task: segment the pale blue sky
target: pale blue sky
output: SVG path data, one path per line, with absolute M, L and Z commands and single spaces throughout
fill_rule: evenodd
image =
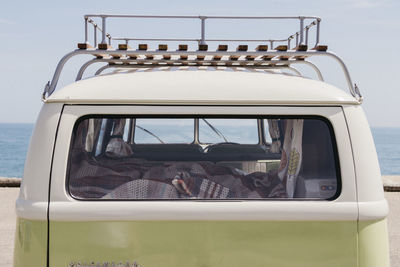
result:
M 84 1 L 15 1 L 2 1 L 0 13 L 0 57 L 3 61 L 0 65 L 1 96 L 0 101 L 0 122 L 34 122 L 42 104 L 40 98 L 44 85 L 52 76 L 59 59 L 68 52 L 76 48 L 76 44 L 83 41 L 83 15 L 89 13 L 188 15 L 314 15 L 322 17 L 321 43 L 328 44 L 330 50 L 338 54 L 345 60 L 353 79 L 358 85 L 365 98 L 364 107 L 371 126 L 400 127 L 400 75 L 396 64 L 400 61 L 398 49 L 400 45 L 400 2 L 393 0 L 364 0 L 310 1 L 281 0 L 261 1 L 252 0 L 242 1 L 115 1 L 90 0 Z M 211 37 L 218 37 L 220 32 L 225 37 L 244 38 L 286 37 L 287 30 L 283 33 L 277 25 L 242 23 L 228 23 L 219 22 L 206 25 Z M 152 34 L 163 37 L 178 37 L 182 36 L 197 37 L 198 28 L 196 23 L 186 23 L 149 21 L 145 24 L 138 23 L 123 27 L 109 27 L 117 31 L 128 32 L 132 36 L 137 33 L 148 37 Z M 344 83 L 338 68 L 329 62 L 321 61 L 327 81 L 344 88 Z M 66 74 L 60 85 L 73 81 L 79 59 L 73 62 L 66 70 Z M 304 68 L 306 75 L 313 75 Z

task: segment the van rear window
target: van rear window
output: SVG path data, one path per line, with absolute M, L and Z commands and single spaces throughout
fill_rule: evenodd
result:
M 328 121 L 319 117 L 268 116 L 260 117 L 166 117 L 104 116 L 81 117 L 77 122 L 74 129 L 69 156 L 67 186 L 71 196 L 77 199 L 117 200 L 182 200 L 211 199 L 215 200 L 244 199 L 276 199 L 319 200 L 334 199 L 340 192 L 340 174 L 333 131 Z

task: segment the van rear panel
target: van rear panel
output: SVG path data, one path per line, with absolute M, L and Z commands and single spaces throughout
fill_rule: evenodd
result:
M 306 267 L 319 266 L 357 266 L 357 245 L 356 224 L 352 222 L 314 222 L 304 221 L 300 222 L 242 221 L 111 221 L 105 222 L 93 221 L 89 222 L 52 222 L 50 226 L 50 266 L 65 266 L 72 262 L 102 263 L 109 262 L 135 262 L 141 266 L 219 266 L 223 267 L 242 266 L 302 266 Z
M 355 182 L 350 143 L 341 107 L 230 107 L 228 116 L 226 107 L 204 107 L 200 110 L 196 107 L 132 106 L 70 106 L 66 105 L 60 122 L 54 155 L 49 212 L 49 266 L 62 266 L 73 263 L 135 262 L 141 266 L 244 266 L 357 266 L 358 257 L 357 230 L 358 211 L 355 192 Z M 313 131 L 307 129 L 316 125 L 326 125 L 330 138 L 325 139 L 321 137 L 303 138 L 304 147 L 301 167 L 296 171 L 296 164 L 289 164 L 283 177 L 290 173 L 299 177 L 291 194 L 288 180 L 279 187 L 286 195 L 263 195 L 258 187 L 267 187 L 274 183 L 264 177 L 277 177 L 276 169 L 285 161 L 283 152 L 271 153 L 272 143 L 278 139 L 265 126 L 273 127 L 274 120 L 280 120 L 280 134 L 296 138 L 296 127 L 305 127 L 301 132 L 312 135 Z M 191 164 L 187 174 L 161 181 L 176 189 L 174 196 L 166 199 L 159 196 L 150 198 L 135 186 L 146 183 L 138 180 L 151 177 L 161 167 L 170 164 L 157 158 L 172 147 L 176 151 L 193 151 L 193 146 L 203 149 L 197 158 L 175 159 L 171 169 Z M 169 145 L 167 140 L 153 128 L 143 123 L 139 125 L 148 132 L 141 130 L 141 142 L 130 133 L 135 127 L 129 120 L 159 118 L 161 113 L 164 118 L 190 118 L 194 124 L 194 143 L 190 145 Z M 209 190 L 194 190 L 187 175 L 205 180 L 194 161 L 203 166 L 215 165 L 220 173 L 211 175 L 206 179 L 240 179 L 247 189 L 240 193 L 248 197 L 239 197 L 235 194 L 216 194 L 215 190 L 224 191 L 217 187 L 208 198 L 204 197 Z M 227 125 L 237 125 L 244 119 L 252 120 L 245 125 L 254 125 L 256 132 L 253 144 L 241 144 L 243 139 L 236 140 L 230 135 L 235 129 L 228 130 Z M 129 186 L 105 183 L 105 187 L 88 183 L 105 172 L 104 180 L 122 179 L 115 172 L 124 173 L 124 177 L 135 174 L 139 167 L 142 178 L 127 182 Z M 88 162 L 85 166 L 111 161 L 116 163 L 110 167 L 114 173 L 83 167 L 79 163 Z M 329 168 L 328 178 L 334 177 L 329 184 L 315 182 L 317 177 L 322 178 Z M 311 151 L 317 151 L 322 147 L 326 155 L 311 158 Z M 114 122 L 111 126 L 93 120 L 105 117 Z M 126 169 L 126 161 L 133 161 L 140 166 Z M 182 123 L 174 126 L 177 133 L 185 130 Z M 310 124 L 308 119 L 317 119 L 325 124 Z M 240 148 L 248 160 L 244 159 L 234 151 Z M 319 139 L 324 145 L 313 146 L 311 141 Z M 212 140 L 224 138 L 235 142 L 220 141 L 223 145 Z M 256 179 L 250 187 L 246 182 L 248 177 Z M 85 129 L 76 126 L 87 118 Z M 220 119 L 235 119 L 233 124 L 228 121 L 220 123 Z M 100 152 L 92 151 L 88 153 L 87 148 L 99 148 Z M 86 134 L 84 139 L 76 137 L 78 132 Z M 333 151 L 330 157 L 325 149 L 330 146 Z M 321 166 L 311 171 L 305 166 L 314 166 Z M 221 171 L 237 169 L 229 175 Z M 77 177 L 85 177 L 78 183 L 73 183 Z M 296 190 L 298 183 L 303 185 L 302 191 Z M 334 164 L 329 165 L 323 159 L 333 160 Z M 80 153 L 79 149 L 86 150 L 84 158 Z M 73 153 L 82 157 L 70 159 Z M 200 131 L 209 131 L 209 138 Z M 123 128 L 129 134 L 117 132 Z M 132 153 L 129 157 L 117 153 Z M 297 158 L 294 152 L 286 155 Z M 104 144 L 98 143 L 100 139 L 106 140 Z M 101 148 L 109 154 L 102 155 Z M 147 132 L 157 136 L 163 143 Z M 171 155 L 178 158 L 179 152 Z M 226 158 L 220 161 L 221 154 Z M 108 131 L 109 138 L 104 138 Z

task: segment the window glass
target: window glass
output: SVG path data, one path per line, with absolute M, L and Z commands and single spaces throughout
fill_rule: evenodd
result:
M 269 131 L 270 125 L 269 127 L 268 121 L 264 121 L 264 138 L 265 142 L 270 144 L 272 143 L 272 139 L 271 135 Z
M 327 120 L 303 117 L 295 118 L 257 117 L 241 118 L 149 118 L 97 116 L 94 118 L 83 118 L 77 121 L 74 131 L 69 157 L 68 188 L 71 195 L 78 199 L 96 199 L 100 200 L 115 199 L 125 200 L 144 199 L 173 199 L 177 200 L 212 199 L 334 199 L 340 191 L 339 167 L 333 133 Z
M 103 147 L 105 134 L 107 122 L 107 119 L 104 119 L 100 120 L 100 129 L 97 143 L 96 145 L 95 156 L 99 156 L 101 152 Z
M 230 142 L 242 144 L 256 144 L 259 142 L 257 126 L 257 119 L 228 119 L 224 118 L 214 119 L 209 119 L 203 118 L 199 120 L 199 139 L 201 143 L 217 143 Z
M 135 136 L 134 141 L 136 144 L 155 143 L 153 144 L 162 143 L 189 143 L 193 142 L 194 138 L 194 119 L 159 119 L 152 118 L 148 119 L 136 119 L 135 130 Z

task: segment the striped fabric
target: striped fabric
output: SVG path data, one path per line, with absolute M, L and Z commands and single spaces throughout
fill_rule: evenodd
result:
M 174 199 L 178 198 L 213 199 L 237 199 L 260 198 L 280 198 L 287 197 L 284 188 L 276 173 L 255 172 L 247 175 L 231 167 L 222 166 L 211 162 L 167 162 L 161 163 L 149 162 L 141 159 L 125 158 L 112 159 L 104 158 L 96 160 L 88 154 L 79 156 L 75 156 L 70 172 L 69 185 L 70 193 L 75 197 L 85 199 L 111 198 L 120 199 Z

